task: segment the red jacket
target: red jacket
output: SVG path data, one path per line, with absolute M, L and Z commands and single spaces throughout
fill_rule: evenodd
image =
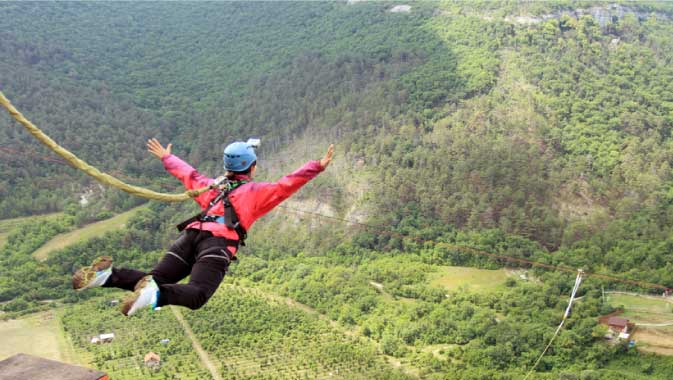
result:
M 277 183 L 249 182 L 240 186 L 230 193 L 229 198 L 242 226 L 247 232 L 254 222 L 290 196 L 310 180 L 324 170 L 318 161 L 310 161 L 298 170 L 282 178 Z M 205 176 L 176 156 L 171 154 L 162 158 L 165 169 L 183 183 L 188 190 L 197 189 L 210 185 L 215 180 Z M 224 224 L 213 222 L 194 222 L 186 227 L 210 231 L 215 236 L 220 236 L 228 239 L 237 240 L 238 236 L 235 230 L 227 228 Z M 193 199 L 205 210 L 208 206 L 210 201 L 218 195 L 218 190 L 210 190 Z M 224 215 L 223 204 L 220 202 L 209 210 L 208 215 Z M 250 180 L 249 176 L 240 176 L 235 179 Z M 235 253 L 235 247 L 231 247 L 232 253 Z

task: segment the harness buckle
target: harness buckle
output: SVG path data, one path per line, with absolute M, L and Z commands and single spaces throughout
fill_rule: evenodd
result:
M 200 218 L 200 221 L 205 222 L 213 222 L 221 224 L 225 224 L 225 220 L 224 216 L 212 215 L 207 215 Z

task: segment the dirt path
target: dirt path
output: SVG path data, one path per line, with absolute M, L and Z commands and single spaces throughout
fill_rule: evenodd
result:
M 222 380 L 217 367 L 210 359 L 207 353 L 203 348 L 191 328 L 178 309 L 178 307 L 170 306 L 170 308 L 176 318 L 182 326 L 185 332 L 192 342 L 192 346 L 198 355 L 204 367 L 210 371 L 211 375 L 214 380 Z
M 638 326 L 649 327 L 664 327 L 673 326 L 673 321 L 667 321 L 669 322 L 653 324 L 647 323 L 638 323 Z
M 672 303 L 673 303 L 673 297 L 669 296 L 667 297 L 651 295 L 632 292 L 614 291 L 605 291 L 605 294 L 613 294 L 626 295 L 645 298 Z

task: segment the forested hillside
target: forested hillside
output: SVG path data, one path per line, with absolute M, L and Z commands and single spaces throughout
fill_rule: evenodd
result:
M 407 376 L 432 379 L 520 379 L 544 347 L 561 318 L 573 280 L 572 275 L 535 269 L 526 282 L 514 274 L 483 293 L 466 285 L 446 290 L 436 276 L 450 265 L 496 269 L 514 264 L 454 249 L 458 246 L 673 287 L 673 7 L 666 3 L 624 3 L 584 2 L 494 3 L 413 2 L 408 12 L 394 7 L 403 3 L 349 1 L 308 3 L 0 3 L 0 88 L 27 117 L 62 145 L 95 166 L 132 183 L 158 190 L 177 191 L 177 183 L 145 149 L 149 137 L 173 143 L 173 152 L 212 177 L 220 173 L 222 148 L 230 141 L 261 137 L 258 180 L 272 180 L 323 154 L 329 143 L 336 143 L 336 162 L 287 204 L 258 223 L 226 281 L 296 300 L 372 341 L 379 353 L 399 361 Z M 111 254 L 119 264 L 150 268 L 177 234 L 173 225 L 196 210 L 195 204 L 152 204 L 129 222 L 126 230 L 68 247 L 37 263 L 30 254 L 54 235 L 140 204 L 142 200 L 100 186 L 58 159 L 3 112 L 0 125 L 0 219 L 64 211 L 66 216 L 27 224 L 4 234 L 0 254 L 0 307 L 11 316 L 53 306 L 44 300 L 84 303 L 80 310 L 92 313 L 104 291 L 72 294 L 67 287 L 71 270 L 101 254 Z M 615 310 L 601 295 L 602 288 L 653 293 L 653 289 L 587 278 L 569 324 L 538 368 L 540 379 L 664 379 L 673 377 L 673 361 L 604 343 L 598 318 Z M 216 341 L 229 339 L 227 331 L 204 332 L 216 310 L 231 309 L 225 294 L 219 294 L 212 308 L 188 314 L 196 332 L 211 342 L 206 348 L 220 356 Z M 337 339 L 333 344 L 310 346 L 362 364 L 360 375 L 382 364 L 367 347 L 342 352 Z M 246 295 L 235 295 L 247 308 L 287 317 L 286 310 L 261 307 Z M 260 335 L 273 337 L 259 352 L 287 343 L 272 330 L 260 329 Z M 302 338 L 322 332 L 310 322 Z M 296 209 L 314 212 L 337 219 L 292 213 Z M 92 352 L 97 361 L 112 354 Z M 338 222 L 340 218 L 377 227 Z M 310 368 L 320 373 L 323 363 Z M 301 360 L 320 362 L 310 355 Z

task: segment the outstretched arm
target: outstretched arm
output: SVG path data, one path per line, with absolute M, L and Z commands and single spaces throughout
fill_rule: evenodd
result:
M 334 146 L 330 145 L 326 154 L 322 159 L 308 162 L 303 167 L 273 183 L 258 183 L 255 195 L 256 200 L 255 215 L 255 220 L 271 210 L 276 206 L 289 197 L 305 184 L 316 176 L 326 168 L 331 162 L 334 151 Z
M 162 161 L 166 170 L 182 182 L 188 190 L 201 188 L 208 185 L 212 182 L 212 179 L 202 175 L 194 168 L 171 153 L 172 144 L 169 143 L 165 148 L 156 138 L 148 139 L 147 145 L 148 151 L 154 155 Z

